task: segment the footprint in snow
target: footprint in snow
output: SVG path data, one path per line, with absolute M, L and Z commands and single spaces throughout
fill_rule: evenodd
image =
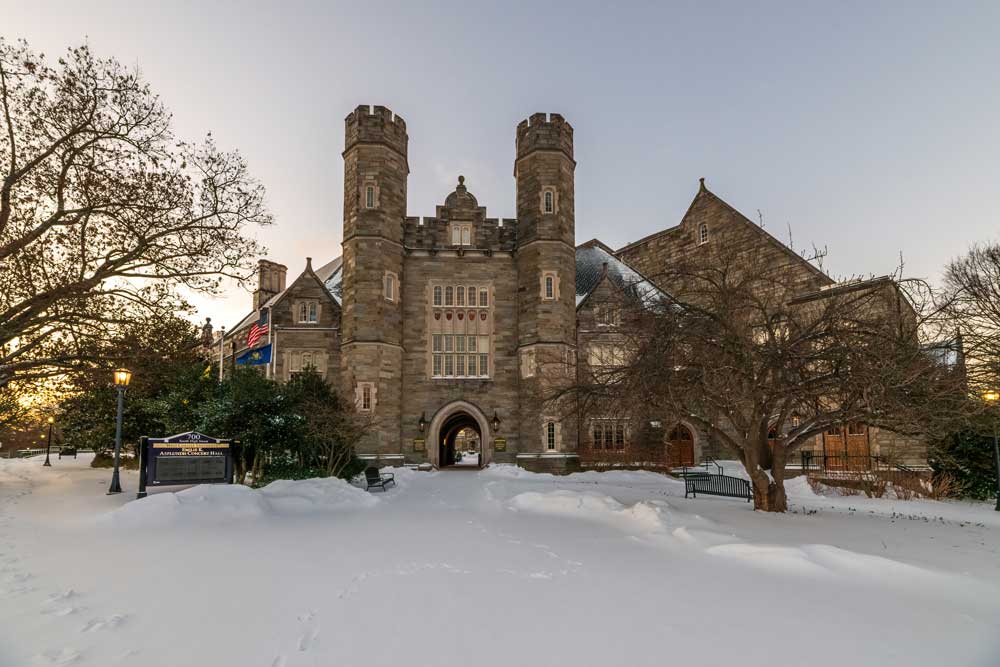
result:
M 307 632 L 300 637 L 298 643 L 298 650 L 303 652 L 308 650 L 316 640 L 318 635 L 318 630 L 313 629 Z
M 50 616 L 63 617 L 82 611 L 85 608 L 71 605 L 68 606 L 44 608 L 41 612 L 41 614 Z
M 17 596 L 33 592 L 37 590 L 34 586 L 23 585 L 21 586 L 16 586 L 8 587 L 6 590 L 7 593 L 12 596 Z
M 271 664 L 271 667 L 285 667 L 286 663 L 286 658 L 282 655 L 277 655 Z
M 94 632 L 106 629 L 114 629 L 121 625 L 125 620 L 127 616 L 124 614 L 115 614 L 104 619 L 98 618 L 92 619 L 85 624 L 80 630 L 81 633 L 87 633 Z
M 83 656 L 78 650 L 69 647 L 65 647 L 60 649 L 51 649 L 34 656 L 34 660 L 37 664 L 52 665 L 68 665 L 76 662 Z
M 45 601 L 50 603 L 69 599 L 78 595 L 74 589 L 71 588 L 64 591 L 56 593 L 50 594 Z

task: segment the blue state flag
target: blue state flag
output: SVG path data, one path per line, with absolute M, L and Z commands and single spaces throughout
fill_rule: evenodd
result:
M 260 348 L 246 351 L 239 355 L 236 359 L 236 365 L 262 365 L 271 362 L 271 343 Z

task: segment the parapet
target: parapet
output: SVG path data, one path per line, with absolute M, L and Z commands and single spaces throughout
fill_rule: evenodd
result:
M 521 121 L 517 127 L 516 136 L 517 158 L 521 158 L 535 150 L 557 150 L 564 153 L 571 159 L 573 158 L 573 127 L 559 114 L 534 113 L 526 120 Z
M 367 105 L 360 105 L 345 118 L 345 152 L 355 144 L 362 143 L 384 144 L 399 152 L 405 157 L 407 153 L 408 139 L 405 122 L 401 116 L 393 114 L 391 110 L 383 106 L 374 105 L 374 110 Z

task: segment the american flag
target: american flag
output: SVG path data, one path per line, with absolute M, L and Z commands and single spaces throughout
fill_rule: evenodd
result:
M 258 321 L 253 324 L 249 330 L 247 337 L 247 347 L 252 349 L 262 337 L 268 334 L 268 318 L 266 310 L 261 309 Z

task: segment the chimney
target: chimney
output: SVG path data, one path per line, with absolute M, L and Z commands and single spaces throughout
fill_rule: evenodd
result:
M 287 268 L 286 266 L 263 259 L 258 261 L 258 287 L 253 296 L 253 307 L 256 311 L 271 298 L 285 289 Z

